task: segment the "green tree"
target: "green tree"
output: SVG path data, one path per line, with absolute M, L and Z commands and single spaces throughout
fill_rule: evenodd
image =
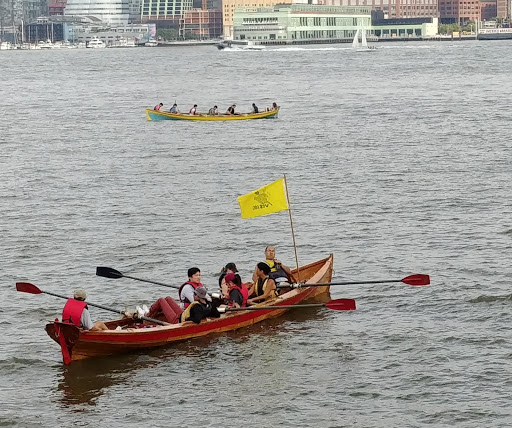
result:
M 176 29 L 171 29 L 158 29 L 157 31 L 157 35 L 158 39 L 162 39 L 166 41 L 170 40 L 174 40 L 178 39 L 179 35 L 179 31 Z

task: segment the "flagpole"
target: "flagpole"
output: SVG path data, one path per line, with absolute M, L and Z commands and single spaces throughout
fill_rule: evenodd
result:
M 286 195 L 288 204 L 288 209 L 290 221 L 294 250 L 297 269 L 297 274 L 298 278 L 295 280 L 300 281 L 300 272 L 298 259 L 297 252 L 295 237 L 294 232 L 292 216 L 291 210 L 291 206 L 289 198 L 287 183 L 286 176 L 287 175 L 283 174 L 284 178 L 285 187 L 286 191 Z

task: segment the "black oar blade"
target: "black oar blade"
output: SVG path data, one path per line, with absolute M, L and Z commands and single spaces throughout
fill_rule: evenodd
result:
M 344 298 L 346 299 L 340 299 L 332 300 L 326 303 L 325 306 L 326 308 L 334 310 L 343 311 L 356 310 L 356 303 L 354 299 L 348 299 Z
M 112 268 L 108 267 L 97 267 L 96 270 L 96 275 L 98 276 L 115 279 L 122 278 L 123 276 L 124 275 L 120 272 Z
M 29 293 L 34 294 L 41 294 L 44 292 L 34 285 L 30 283 L 22 282 L 18 282 L 17 281 L 16 286 L 17 291 Z
M 415 274 L 404 278 L 402 280 L 403 283 L 413 286 L 422 286 L 429 285 L 430 283 L 430 279 L 429 275 L 419 274 Z

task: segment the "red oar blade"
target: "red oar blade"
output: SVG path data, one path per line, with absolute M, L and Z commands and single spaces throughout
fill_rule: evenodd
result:
M 343 311 L 356 310 L 356 303 L 354 299 L 349 299 L 343 298 L 345 299 L 340 299 L 332 300 L 326 303 L 325 306 L 326 308 L 334 310 Z
M 429 285 L 430 283 L 430 279 L 429 275 L 419 274 L 415 274 L 404 278 L 400 280 L 406 284 L 413 286 L 422 286 Z
M 22 282 L 18 282 L 17 281 L 16 286 L 17 291 L 29 293 L 34 294 L 41 294 L 44 292 L 34 285 L 30 283 Z

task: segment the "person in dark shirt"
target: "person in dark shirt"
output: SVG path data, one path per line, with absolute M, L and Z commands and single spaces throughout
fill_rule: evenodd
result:
M 259 109 L 258 108 L 255 104 L 256 103 L 252 103 L 253 111 L 253 113 L 259 113 Z
M 197 324 L 200 324 L 202 319 L 211 318 L 219 318 L 220 314 L 217 309 L 217 307 L 212 304 L 211 298 L 204 287 L 197 287 L 194 292 L 194 302 L 188 306 L 185 310 L 181 315 L 181 322 L 192 321 Z
M 227 291 L 227 301 L 229 306 L 238 307 L 246 307 L 247 303 L 248 295 L 248 290 L 246 285 L 242 283 L 240 275 L 233 273 L 229 273 L 225 276 L 225 280 Z
M 234 115 L 238 113 L 235 112 L 236 104 L 233 104 L 233 105 L 229 107 L 226 113 L 230 115 Z

